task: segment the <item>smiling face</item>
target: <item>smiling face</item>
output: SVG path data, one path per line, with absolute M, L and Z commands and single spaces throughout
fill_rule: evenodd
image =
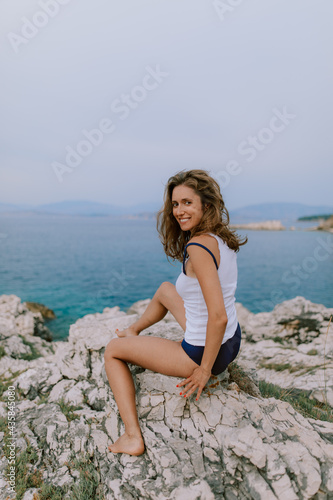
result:
M 193 189 L 185 185 L 178 185 L 173 189 L 172 198 L 173 214 L 183 231 L 189 231 L 198 225 L 203 215 L 203 210 L 201 200 L 200 198 Z

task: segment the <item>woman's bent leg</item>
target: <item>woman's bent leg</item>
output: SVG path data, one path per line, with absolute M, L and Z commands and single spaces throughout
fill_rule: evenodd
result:
M 145 451 L 136 409 L 134 384 L 127 362 L 138 365 L 153 371 L 167 375 L 187 378 L 198 365 L 188 357 L 179 343 L 166 339 L 147 336 L 114 339 L 110 341 L 106 348 L 104 356 L 106 373 L 122 419 L 125 427 L 125 433 L 117 440 L 115 444 L 110 446 L 110 451 L 117 453 L 127 453 L 131 455 L 139 455 Z
M 163 319 L 169 310 L 185 332 L 186 325 L 185 310 L 183 300 L 176 290 L 175 286 L 171 283 L 167 282 L 163 282 L 156 292 L 154 296 L 141 317 L 132 325 L 125 330 L 116 332 L 119 337 L 137 336 L 143 330 Z

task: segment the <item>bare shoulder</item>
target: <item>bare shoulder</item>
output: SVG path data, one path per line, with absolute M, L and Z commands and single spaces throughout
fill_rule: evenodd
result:
M 208 234 L 202 234 L 204 235 L 194 236 L 194 237 L 190 239 L 188 243 L 199 243 L 207 247 L 208 248 L 212 251 L 216 250 L 217 253 L 218 251 L 218 243 L 216 239 L 212 236 Z
M 212 236 L 208 234 L 202 234 L 204 235 L 194 236 L 194 237 L 190 239 L 188 243 L 198 243 L 204 246 L 210 250 L 212 252 L 216 259 L 218 267 L 220 264 L 220 257 L 219 246 L 217 240 Z M 190 249 L 195 248 L 194 246 L 191 246 L 187 249 L 191 251 Z

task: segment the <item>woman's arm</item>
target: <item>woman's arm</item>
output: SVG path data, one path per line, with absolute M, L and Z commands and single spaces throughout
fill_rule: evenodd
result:
M 194 370 L 193 374 L 179 385 L 185 385 L 186 398 L 189 396 L 198 388 L 197 400 L 210 377 L 212 368 L 216 359 L 219 350 L 221 346 L 228 320 L 224 304 L 222 291 L 220 282 L 216 267 L 211 255 L 205 250 L 192 244 L 187 250 L 191 260 L 193 269 L 199 282 L 208 311 L 208 317 L 205 348 L 200 367 Z M 216 240 L 209 236 L 201 235 L 190 240 L 202 244 L 209 248 L 214 254 L 216 258 L 218 257 L 216 249 L 218 246 Z

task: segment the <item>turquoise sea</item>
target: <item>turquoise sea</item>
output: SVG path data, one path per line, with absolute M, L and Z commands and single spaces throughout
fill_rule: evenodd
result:
M 103 311 L 104 307 L 119 306 L 123 311 L 136 301 L 152 297 L 160 284 L 164 281 L 175 282 L 181 270 L 181 262 L 168 262 L 159 239 L 154 220 L 128 220 L 103 217 L 55 216 L 47 215 L 14 215 L 0 215 L 0 294 L 15 294 L 25 301 L 41 302 L 55 311 L 58 318 L 47 323 L 56 340 L 67 338 L 69 325 L 85 314 Z M 297 230 L 276 232 L 238 230 L 240 235 L 247 234 L 249 241 L 238 253 L 238 284 L 236 300 L 253 312 L 269 311 L 278 303 L 298 295 L 333 308 L 333 234 L 314 231 Z

